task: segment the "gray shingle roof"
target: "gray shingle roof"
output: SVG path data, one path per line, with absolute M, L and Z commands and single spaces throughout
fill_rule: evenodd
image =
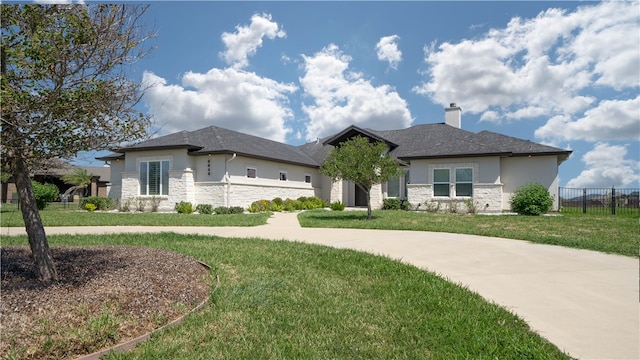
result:
M 175 148 L 188 148 L 190 155 L 199 155 L 221 153 L 233 153 L 251 157 L 316 167 L 320 164 L 298 147 L 226 129 L 214 126 L 192 131 L 183 131 L 145 141 L 119 150 L 119 152 Z
M 366 136 L 384 140 L 391 145 L 398 145 L 390 152 L 393 157 L 403 160 L 426 158 L 440 158 L 486 156 L 515 156 L 558 155 L 561 161 L 565 160 L 572 151 L 569 151 L 487 131 L 475 133 L 440 123 L 438 124 L 423 124 L 404 129 L 379 131 L 370 129 L 362 129 L 352 126 L 335 135 L 299 146 L 294 146 L 214 126 L 189 132 L 183 131 L 149 140 L 118 150 L 118 153 L 143 150 L 178 148 L 185 148 L 193 155 L 203 154 L 230 153 L 252 157 L 315 167 L 319 166 L 333 147 L 330 143 L 353 136 L 360 131 Z M 105 160 L 119 158 L 122 154 L 115 153 L 101 158 Z

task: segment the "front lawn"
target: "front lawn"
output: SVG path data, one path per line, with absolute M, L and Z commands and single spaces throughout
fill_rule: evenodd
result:
M 638 256 L 638 216 L 610 215 L 566 214 L 555 216 L 516 216 L 508 215 L 500 216 L 468 215 L 382 210 L 373 212 L 374 219 L 366 221 L 366 211 L 330 211 L 316 210 L 301 213 L 297 216 L 303 227 L 333 228 L 350 228 L 427 231 L 469 234 L 526 240 L 538 243 L 559 245 L 568 247 L 586 249 L 629 256 Z
M 478 295 L 424 270 L 383 257 L 354 251 L 282 241 L 268 241 L 256 239 L 237 239 L 163 233 L 159 234 L 145 234 L 49 236 L 50 245 L 129 245 L 158 247 L 189 255 L 212 266 L 215 274 L 219 275 L 221 287 L 211 295 L 211 300 L 205 308 L 189 317 L 181 325 L 165 330 L 125 355 L 110 355 L 111 359 L 423 359 L 569 359 L 558 348 L 530 330 L 524 321 L 501 307 L 487 302 Z M 28 243 L 25 236 L 3 238 L 3 245 L 22 245 Z

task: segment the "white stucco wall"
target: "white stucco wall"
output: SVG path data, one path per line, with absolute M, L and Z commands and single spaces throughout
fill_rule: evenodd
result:
M 554 202 L 553 209 L 558 210 L 558 171 L 557 156 L 537 156 L 533 157 L 514 157 L 501 159 L 501 177 L 504 184 L 503 191 L 502 206 L 506 209 L 510 209 L 510 199 L 513 193 L 520 187 L 528 183 L 539 183 L 549 190 L 550 194 L 554 197 Z

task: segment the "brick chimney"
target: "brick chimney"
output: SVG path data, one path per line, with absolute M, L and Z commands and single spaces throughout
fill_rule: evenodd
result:
M 450 106 L 447 108 L 445 108 L 445 124 L 446 124 L 453 127 L 460 128 L 461 128 L 461 108 L 456 105 L 456 103 L 450 103 Z

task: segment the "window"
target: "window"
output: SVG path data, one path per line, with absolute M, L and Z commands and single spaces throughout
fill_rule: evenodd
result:
M 433 174 L 433 184 L 434 196 L 450 196 L 450 169 L 434 169 Z
M 280 171 L 279 176 L 280 181 L 286 181 L 287 179 L 287 173 L 283 171 Z
M 254 168 L 247 168 L 246 176 L 249 178 L 256 178 L 257 170 Z
M 140 174 L 139 178 L 140 184 L 140 195 L 168 195 L 169 181 L 169 160 L 163 161 L 148 161 L 140 163 Z
M 399 198 L 400 196 L 400 178 L 396 177 L 389 179 L 387 183 L 387 196 L 391 198 Z
M 466 196 L 471 197 L 473 194 L 473 168 L 457 168 L 455 172 L 455 180 L 456 196 Z
M 305 175 L 305 183 L 311 183 L 311 175 Z

